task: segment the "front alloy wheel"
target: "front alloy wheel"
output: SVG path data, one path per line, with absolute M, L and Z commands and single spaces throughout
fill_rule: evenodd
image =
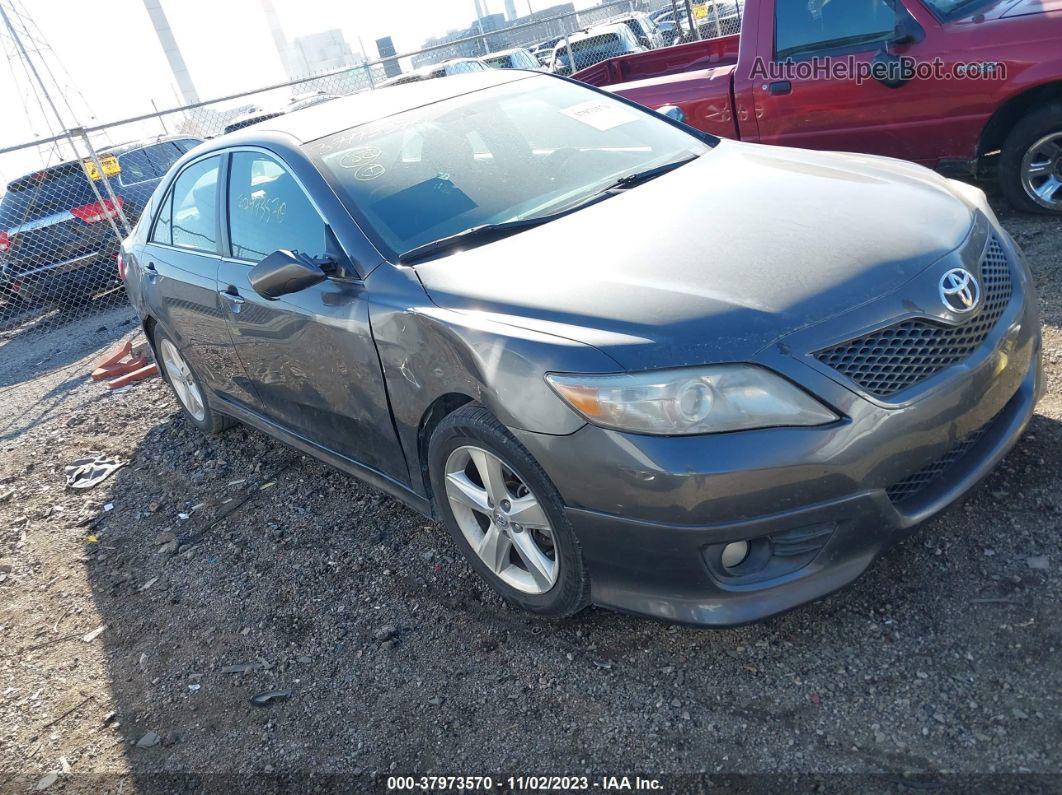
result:
M 558 554 L 550 523 L 538 500 L 524 481 L 494 454 L 476 446 L 461 446 L 449 454 L 445 469 L 447 499 L 456 521 L 469 546 L 499 579 L 519 591 L 530 594 L 545 594 L 556 584 L 559 568 Z
M 435 511 L 472 567 L 501 596 L 525 610 L 541 616 L 562 617 L 574 615 L 590 603 L 590 581 L 578 537 L 573 530 L 561 496 L 543 468 L 513 434 L 482 405 L 469 402 L 441 420 L 430 437 L 426 458 Z

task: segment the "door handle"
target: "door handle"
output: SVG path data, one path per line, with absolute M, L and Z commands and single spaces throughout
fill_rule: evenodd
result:
M 245 300 L 238 293 L 235 288 L 230 286 L 229 288 L 224 291 L 219 291 L 219 295 L 229 304 L 229 307 L 233 313 L 239 313 L 241 305 L 245 303 Z
M 775 96 L 792 94 L 793 85 L 791 81 L 778 81 L 769 84 L 767 88 L 770 95 Z
M 159 275 L 155 265 L 153 262 L 148 262 L 145 267 L 146 275 L 147 279 L 152 283 L 156 281 Z

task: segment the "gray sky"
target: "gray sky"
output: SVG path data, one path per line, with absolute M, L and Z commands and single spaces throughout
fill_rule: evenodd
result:
M 26 11 L 31 22 L 31 34 L 53 50 L 46 55 L 56 81 L 61 87 L 60 110 L 87 126 L 151 112 L 153 99 L 161 109 L 181 105 L 169 70 L 141 0 L 0 0 L 7 7 Z M 201 99 L 207 99 L 284 81 L 286 77 L 271 38 L 260 0 L 161 0 Z M 474 0 L 273 0 L 288 38 L 339 27 L 356 52 L 361 38 L 370 60 L 375 56 L 375 38 L 391 34 L 399 52 L 414 50 L 428 37 L 471 24 L 474 17 Z M 5 111 L 0 129 L 0 147 L 53 135 L 55 121 L 44 116 L 6 30 L 0 30 L 6 57 L 0 67 L 0 105 Z M 9 180 L 41 165 L 39 152 L 34 149 L 0 156 L 0 179 Z M 489 13 L 503 12 L 504 0 L 484 0 Z M 553 4 L 552 0 L 530 0 L 535 11 Z M 515 0 L 518 14 L 528 13 L 528 0 Z M 577 9 L 597 4 L 595 0 L 575 0 Z

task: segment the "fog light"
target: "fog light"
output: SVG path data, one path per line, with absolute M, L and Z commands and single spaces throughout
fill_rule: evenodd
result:
M 722 551 L 720 561 L 722 565 L 725 569 L 732 569 L 743 563 L 748 557 L 750 550 L 750 544 L 746 541 L 739 541 L 727 544 Z

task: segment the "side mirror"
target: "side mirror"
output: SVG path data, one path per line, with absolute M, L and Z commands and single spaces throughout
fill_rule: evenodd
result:
M 325 281 L 327 275 L 323 269 L 309 257 L 286 250 L 278 250 L 267 256 L 251 269 L 247 277 L 253 289 L 259 294 L 268 299 L 273 299 L 303 290 Z
M 891 48 L 899 45 L 919 43 L 925 38 L 925 32 L 921 25 L 909 13 L 903 12 L 898 15 L 892 38 L 887 42 L 886 47 Z

